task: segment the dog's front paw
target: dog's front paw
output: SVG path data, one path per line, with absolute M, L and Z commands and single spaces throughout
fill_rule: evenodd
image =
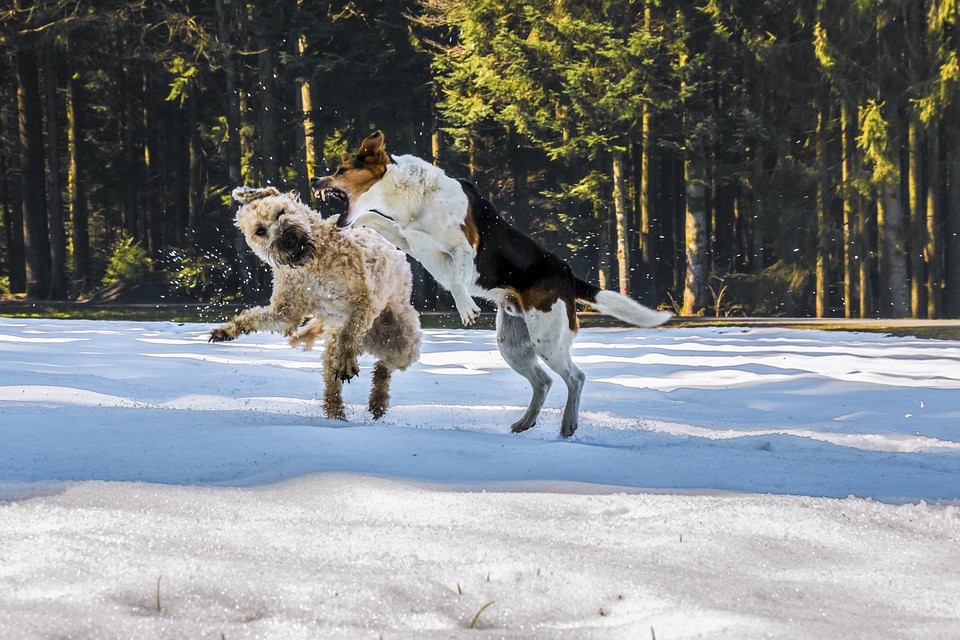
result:
M 217 328 L 211 330 L 208 340 L 209 343 L 228 341 L 234 340 L 237 336 L 236 326 L 232 323 L 227 323 Z
M 343 382 L 347 382 L 358 375 L 360 371 L 358 361 L 355 359 L 351 360 L 341 360 L 336 362 L 332 372 L 335 378 Z
M 457 309 L 461 317 L 461 320 L 464 326 L 470 326 L 478 319 L 481 312 L 480 307 L 471 299 L 469 299 L 469 307 L 467 303 L 462 304 L 457 304 Z

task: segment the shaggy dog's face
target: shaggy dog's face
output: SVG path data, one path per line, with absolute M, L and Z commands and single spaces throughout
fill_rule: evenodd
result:
M 311 185 L 317 195 L 325 200 L 330 196 L 346 201 L 346 209 L 337 220 L 337 227 L 344 228 L 350 226 L 356 217 L 357 213 L 352 206 L 357 200 L 382 178 L 390 161 L 389 155 L 384 151 L 384 135 L 378 131 L 365 139 L 356 155 L 343 154 L 341 163 L 332 174 L 322 178 L 314 177 L 311 181 Z
M 314 256 L 316 249 L 312 236 L 309 210 L 292 194 L 283 194 L 271 187 L 261 189 L 239 188 L 232 193 L 243 205 L 236 214 L 235 223 L 244 235 L 247 243 L 259 257 L 272 267 L 279 265 L 297 267 L 309 261 Z

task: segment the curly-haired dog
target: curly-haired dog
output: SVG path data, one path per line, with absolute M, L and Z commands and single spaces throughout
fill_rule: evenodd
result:
M 232 320 L 211 331 L 210 342 L 226 341 L 254 331 L 279 331 L 308 350 L 319 335 L 326 339 L 323 361 L 325 414 L 330 418 L 345 419 L 341 384 L 359 374 L 358 356 L 364 351 L 377 357 L 368 407 L 374 418 L 380 418 L 388 407 L 391 372 L 408 368 L 420 355 L 420 320 L 410 301 L 413 280 L 405 255 L 372 230 L 356 229 L 346 233 L 299 201 L 297 194 L 283 194 L 271 187 L 256 189 L 243 187 L 233 190 L 233 197 L 242 204 L 234 221 L 255 253 L 273 269 L 273 288 L 270 305 L 243 310 Z M 304 318 L 313 318 L 301 328 Z

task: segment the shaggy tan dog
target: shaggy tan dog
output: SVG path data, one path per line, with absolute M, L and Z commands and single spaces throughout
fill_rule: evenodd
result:
M 331 418 L 345 419 L 341 384 L 359 374 L 358 356 L 364 351 L 377 357 L 368 407 L 376 420 L 386 412 L 389 399 L 389 384 L 392 371 L 406 369 L 420 356 L 420 319 L 411 304 L 412 275 L 404 254 L 370 229 L 338 230 L 332 220 L 326 220 L 299 200 L 296 194 L 283 194 L 271 187 L 256 189 L 243 187 L 233 190 L 233 197 L 242 203 L 234 221 L 253 251 L 273 269 L 273 289 L 270 306 L 247 309 L 211 332 L 210 342 L 233 340 L 243 334 L 258 331 L 280 332 L 291 338 L 291 343 L 310 348 L 319 335 L 326 339 L 323 357 L 325 415 Z M 304 319 L 313 318 L 301 328 Z

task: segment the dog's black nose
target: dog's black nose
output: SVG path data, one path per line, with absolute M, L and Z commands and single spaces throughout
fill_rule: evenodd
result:
M 318 176 L 315 176 L 311 178 L 310 183 L 312 187 L 317 188 L 318 184 L 322 179 L 322 178 Z
M 282 249 L 287 250 L 291 250 L 297 247 L 299 243 L 299 239 L 297 234 L 291 232 L 283 234 L 279 240 L 279 243 Z

